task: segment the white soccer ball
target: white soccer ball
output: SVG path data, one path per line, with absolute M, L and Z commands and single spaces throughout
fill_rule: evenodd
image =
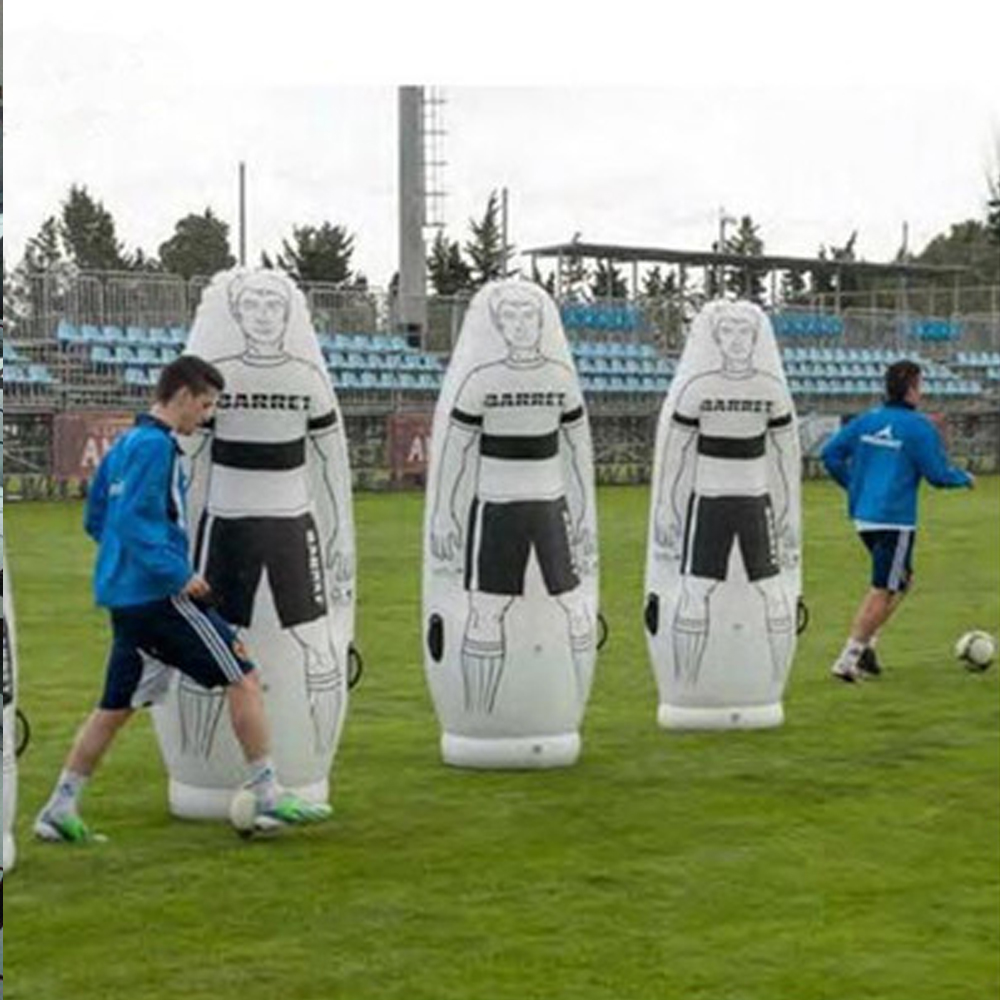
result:
M 234 795 L 229 806 L 229 815 L 230 821 L 235 830 L 243 837 L 252 836 L 256 829 L 257 807 L 256 797 L 252 791 L 242 787 Z
M 957 642 L 955 648 L 955 655 L 969 671 L 984 671 L 990 666 L 996 656 L 996 645 L 992 636 L 987 632 L 980 630 L 974 630 L 964 634 Z

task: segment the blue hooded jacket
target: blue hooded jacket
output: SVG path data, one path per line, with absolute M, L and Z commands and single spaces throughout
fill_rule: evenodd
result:
M 823 448 L 821 457 L 826 468 L 836 481 L 848 491 L 850 516 L 862 527 L 916 528 L 918 489 L 924 478 L 934 486 L 951 488 L 969 486 L 973 482 L 970 474 L 949 464 L 941 438 L 933 423 L 907 403 L 888 402 L 848 422 Z
M 168 426 L 150 415 L 140 415 L 135 426 L 117 440 L 100 465 L 89 490 L 85 515 L 85 531 L 100 544 L 93 578 L 97 603 L 111 609 L 153 602 L 180 593 L 193 574 L 185 522 L 185 483 L 178 459 L 179 449 Z

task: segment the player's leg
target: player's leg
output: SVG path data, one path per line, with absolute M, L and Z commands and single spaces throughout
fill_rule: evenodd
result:
M 308 804 L 280 787 L 271 754 L 270 731 L 258 674 L 246 655 L 234 629 L 214 610 L 202 608 L 187 597 L 181 596 L 166 601 L 156 637 L 157 649 L 165 660 L 203 688 L 222 690 L 235 735 L 249 767 L 250 776 L 244 788 L 253 798 L 259 826 L 266 827 L 314 822 L 330 815 L 329 806 Z
M 132 701 L 142 681 L 144 661 L 136 643 L 134 614 L 127 612 L 112 612 L 112 625 L 114 636 L 107 663 L 105 685 L 98 707 L 90 714 L 78 731 L 52 793 L 35 820 L 34 831 L 38 838 L 46 841 L 82 843 L 93 840 L 95 836 L 79 815 L 79 801 L 85 787 L 119 732 L 133 714 Z
M 889 530 L 862 532 L 860 537 L 872 555 L 872 574 L 871 587 L 859 606 L 852 623 L 849 635 L 840 655 L 831 669 L 831 673 L 839 679 L 851 682 L 862 680 L 865 672 L 860 663 L 871 641 L 889 620 L 900 604 L 912 577 L 912 554 L 915 532 L 906 529 L 895 531 Z

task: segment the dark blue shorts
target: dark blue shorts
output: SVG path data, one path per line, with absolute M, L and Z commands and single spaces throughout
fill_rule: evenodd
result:
M 892 592 L 904 592 L 909 586 L 912 576 L 912 557 L 915 540 L 915 529 L 887 529 L 883 530 L 862 530 L 859 535 L 872 556 L 872 586 Z
M 108 660 L 105 687 L 100 703 L 101 709 L 116 710 L 141 707 L 156 701 L 169 677 L 165 667 L 178 670 L 206 689 L 223 687 L 238 682 L 253 669 L 253 664 L 241 654 L 235 630 L 215 611 L 196 603 L 187 596 L 177 596 L 154 602 L 111 611 L 113 641 Z

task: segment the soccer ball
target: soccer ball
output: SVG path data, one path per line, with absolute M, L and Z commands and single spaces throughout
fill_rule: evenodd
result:
M 993 638 L 989 633 L 979 630 L 973 630 L 963 635 L 957 642 L 955 648 L 955 655 L 969 671 L 980 672 L 986 670 L 991 664 L 996 654 L 996 645 Z
M 229 816 L 231 824 L 238 834 L 244 838 L 251 838 L 256 831 L 257 806 L 255 794 L 247 788 L 241 788 L 234 795 L 229 808 Z

